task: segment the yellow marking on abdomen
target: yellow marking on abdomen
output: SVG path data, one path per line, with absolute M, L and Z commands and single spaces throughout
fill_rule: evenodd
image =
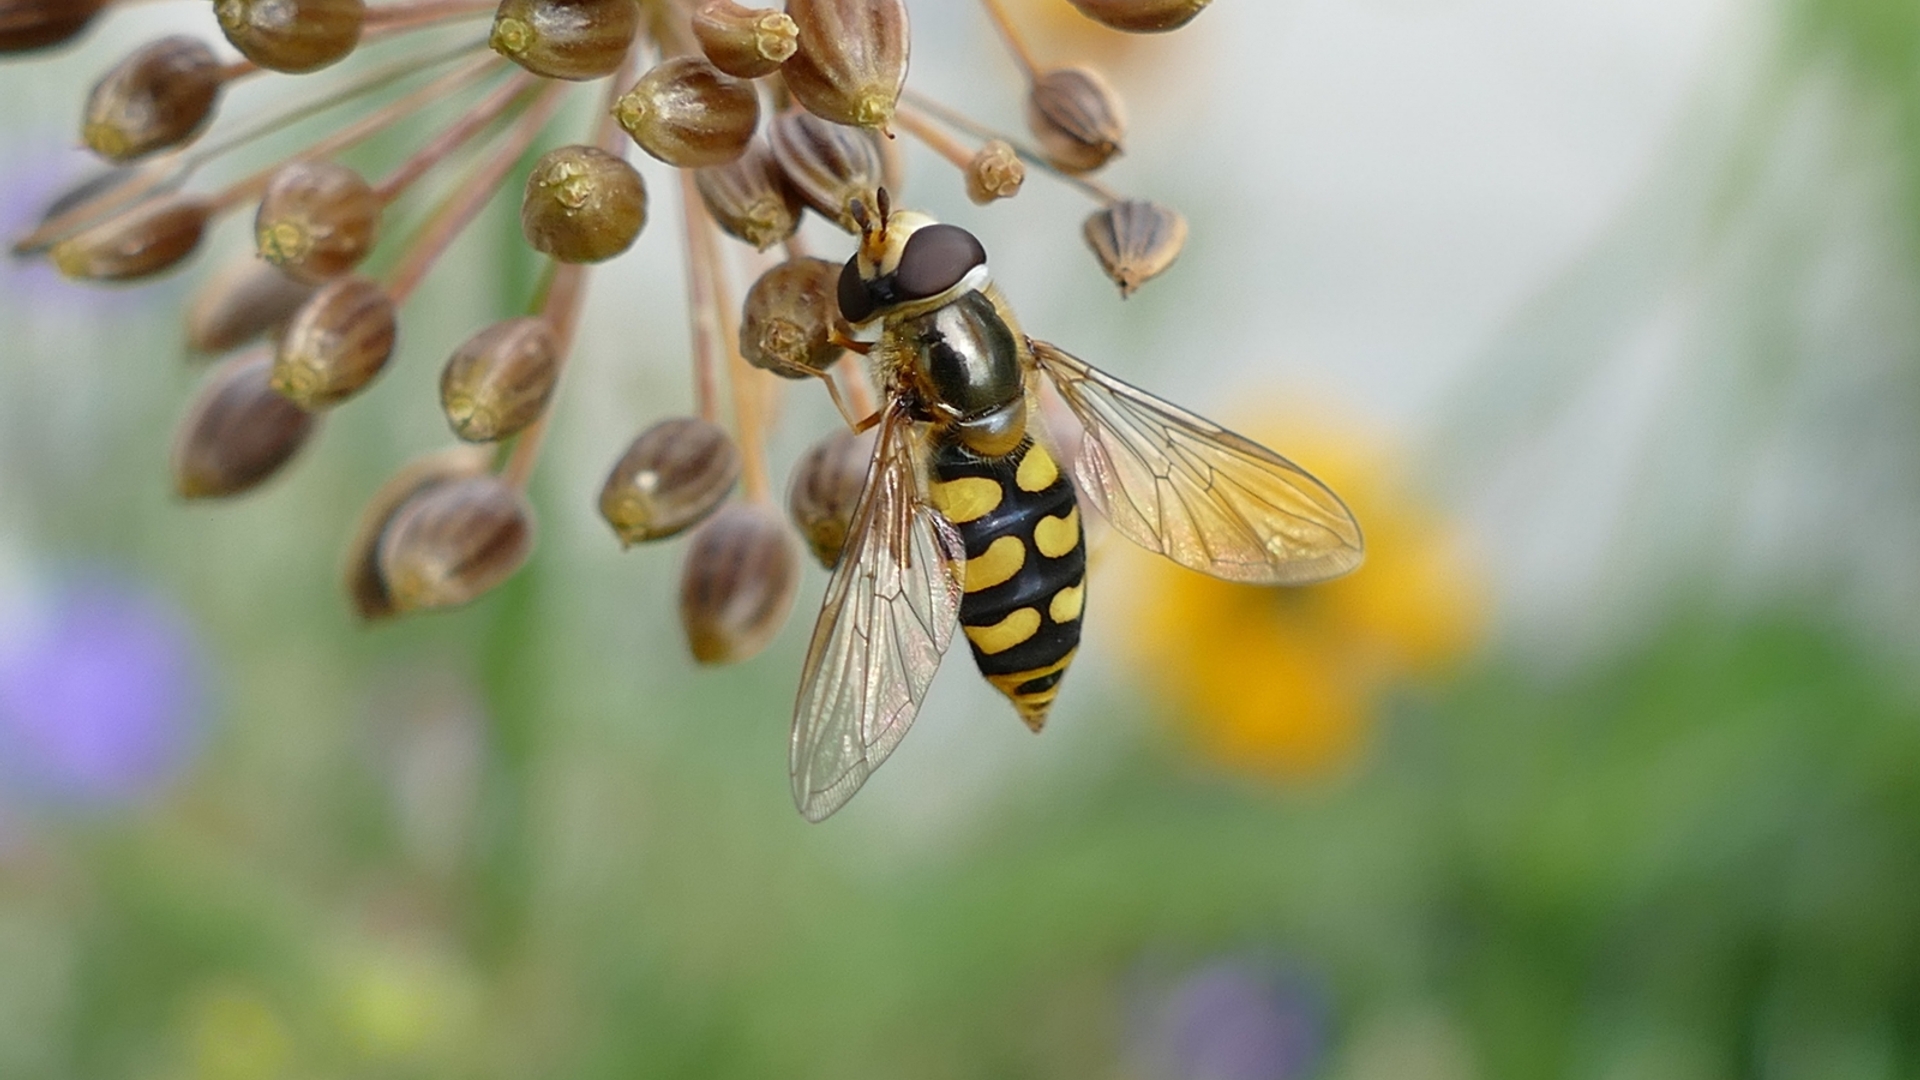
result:
M 1079 535 L 1078 511 L 1077 506 L 1065 517 L 1047 517 L 1038 522 L 1034 530 L 1034 541 L 1041 553 L 1049 558 L 1059 558 L 1071 552 L 1078 543 Z
M 1084 584 L 1063 588 L 1056 592 L 1049 605 L 1049 615 L 1054 623 L 1066 623 L 1077 619 L 1082 612 L 1084 603 Z
M 1041 616 L 1035 608 L 1020 608 L 1011 613 L 999 623 L 986 627 L 966 626 L 962 628 L 977 649 L 988 655 L 998 654 L 1014 647 L 1031 638 L 1041 625 Z
M 958 524 L 973 521 L 991 512 L 1000 505 L 1003 495 L 1002 487 L 996 480 L 984 477 L 963 477 L 952 480 L 935 482 L 931 485 L 929 495 L 933 506 L 952 523 Z
M 1017 469 L 1016 482 L 1021 490 L 1028 492 L 1039 492 L 1051 486 L 1058 478 L 1059 472 L 1056 464 L 1044 447 L 1034 442 L 1023 457 Z
M 984 590 L 1008 581 L 1020 571 L 1025 562 L 1025 546 L 1019 537 L 1008 535 L 995 540 L 980 557 L 968 560 L 965 565 L 964 591 L 971 593 Z

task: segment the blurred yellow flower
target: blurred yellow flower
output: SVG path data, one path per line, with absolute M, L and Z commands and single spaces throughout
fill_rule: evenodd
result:
M 270 1080 L 283 1074 L 290 1057 L 290 1035 L 270 1003 L 256 990 L 238 985 L 222 985 L 201 995 L 191 1006 L 188 1022 L 195 1066 L 194 1075 L 202 1080 Z

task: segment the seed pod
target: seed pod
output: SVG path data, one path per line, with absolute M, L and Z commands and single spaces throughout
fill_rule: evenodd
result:
M 529 175 L 523 199 L 521 222 L 524 236 L 532 247 L 561 261 L 575 263 L 600 262 L 620 254 L 633 243 L 646 221 L 646 190 L 640 174 L 624 160 L 595 147 L 576 145 L 556 148 L 540 158 Z
M 1187 222 L 1177 210 L 1150 201 L 1129 199 L 1117 202 L 1089 216 L 1084 223 L 1084 236 L 1106 273 L 1119 285 L 1123 297 L 1130 295 L 1143 284 L 1168 268 L 1181 252 L 1187 236 Z
M 359 42 L 365 18 L 364 0 L 215 0 L 215 12 L 226 39 L 247 58 L 265 69 L 286 73 L 303 73 L 326 67 L 349 55 Z
M 976 204 L 983 205 L 998 199 L 1011 198 L 1021 190 L 1025 176 L 1025 167 L 1010 144 L 1000 139 L 993 139 L 984 144 L 971 161 L 964 173 L 968 197 Z
M 381 372 L 391 355 L 397 334 L 395 308 L 383 287 L 362 277 L 338 278 L 321 287 L 293 316 L 279 340 L 272 380 L 275 390 L 309 411 L 327 408 L 356 393 Z
M 822 258 L 804 257 L 786 260 L 763 273 L 750 288 L 744 301 L 739 343 L 742 357 L 754 366 L 790 378 L 807 378 L 822 373 L 840 358 L 844 350 L 832 340 L 840 323 L 837 289 L 842 267 Z
M 187 35 L 168 36 L 142 47 L 105 74 L 92 88 L 84 113 L 83 138 L 89 147 L 109 161 L 131 161 L 156 150 L 184 143 L 198 133 L 210 119 L 223 83 L 220 61 L 206 44 Z
M 693 657 L 702 664 L 726 664 L 747 660 L 761 651 L 782 628 L 791 610 L 801 570 L 790 532 L 772 509 L 759 503 L 733 502 L 720 510 L 694 533 L 682 571 L 680 611 L 683 628 Z
M 837 567 L 847 539 L 855 506 L 864 488 L 874 450 L 875 434 L 871 431 L 857 435 L 843 427 L 810 447 L 794 468 L 790 484 L 788 504 L 791 518 L 817 560 L 830 571 Z
M 1074 7 L 1089 18 L 1115 29 L 1133 32 L 1163 32 L 1179 28 L 1197 16 L 1211 0 L 1070 0 Z
M 104 0 L 0 0 L 0 55 L 18 54 L 65 44 L 80 34 L 106 5 Z
M 797 51 L 782 64 L 782 79 L 797 101 L 811 113 L 836 123 L 881 129 L 891 121 L 906 76 L 910 41 L 905 0 L 787 0 L 786 9 L 798 29 Z
M 222 353 L 243 345 L 285 324 L 314 291 L 314 286 L 291 280 L 277 268 L 263 262 L 248 252 L 219 269 L 195 294 L 185 318 L 187 344 L 201 353 Z
M 533 536 L 532 514 L 522 495 L 498 476 L 483 473 L 433 484 L 414 493 L 391 515 L 378 545 L 377 565 L 394 613 L 457 607 L 478 598 L 516 572 L 532 550 Z
M 616 104 L 613 115 L 638 145 L 650 155 L 679 169 L 722 165 L 741 157 L 759 123 L 758 95 L 751 82 L 729 76 L 702 57 L 679 56 L 664 61 L 647 71 Z
M 1062 170 L 1073 174 L 1093 171 L 1121 152 L 1125 131 L 1124 106 L 1118 94 L 1097 72 L 1085 67 L 1070 67 L 1046 72 L 1036 77 L 1028 95 L 1027 124 L 1049 160 Z
M 725 232 L 763 251 L 796 233 L 803 207 L 799 196 L 785 178 L 765 141 L 754 139 L 738 159 L 725 165 L 695 171 L 695 184 L 707 209 Z
M 208 204 L 195 196 L 175 195 L 140 203 L 51 246 L 49 256 L 62 273 L 77 280 L 130 281 L 155 275 L 173 268 L 197 248 L 210 215 Z
M 559 342 L 546 318 L 522 317 L 495 323 L 474 334 L 453 354 L 443 370 L 440 386 L 442 407 L 456 435 L 472 443 L 500 440 L 521 431 L 543 413 L 555 389 L 560 366 Z
M 742 465 L 738 450 L 725 431 L 710 421 L 691 416 L 662 420 L 639 435 L 611 471 L 600 494 L 599 510 L 625 545 L 671 537 L 698 523 L 720 505 L 738 480 Z
M 539 76 L 576 81 L 599 79 L 615 72 L 626 56 L 639 28 L 639 6 L 635 0 L 502 0 L 495 17 L 490 38 L 490 47 Z
M 480 475 L 487 471 L 492 458 L 491 450 L 461 445 L 430 454 L 408 463 L 376 492 L 362 512 L 353 538 L 347 549 L 343 573 L 345 586 L 357 614 L 364 620 L 373 621 L 397 614 L 379 566 L 379 547 L 386 530 L 398 510 L 419 493 L 447 481 Z
M 184 499 L 227 497 L 248 491 L 275 473 L 299 451 L 317 425 L 317 417 L 293 405 L 269 387 L 271 356 L 263 352 L 237 356 L 223 363 L 207 377 L 177 428 L 171 462 L 175 491 Z
M 808 205 L 852 234 L 859 230 L 848 208 L 853 199 L 869 200 L 879 186 L 891 186 L 876 133 L 832 123 L 803 110 L 791 109 L 776 118 L 769 129 L 773 156 L 790 185 Z
M 762 77 L 775 71 L 796 51 L 798 30 L 792 18 L 784 13 L 770 9 L 746 7 L 731 0 L 708 0 L 695 11 L 692 22 L 694 34 L 705 56 L 720 70 L 735 77 L 749 79 Z
M 255 235 L 258 254 L 296 280 L 315 285 L 347 273 L 360 263 L 373 248 L 383 207 L 380 198 L 356 170 L 327 161 L 295 160 L 278 169 L 270 181 L 256 214 Z

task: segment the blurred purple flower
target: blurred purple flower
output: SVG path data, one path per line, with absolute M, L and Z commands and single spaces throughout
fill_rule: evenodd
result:
M 1257 959 L 1237 957 L 1215 960 L 1188 973 L 1151 1003 L 1143 1048 L 1149 1076 L 1171 1080 L 1296 1080 L 1313 1070 L 1323 1046 L 1325 1017 L 1320 995 L 1302 979 Z

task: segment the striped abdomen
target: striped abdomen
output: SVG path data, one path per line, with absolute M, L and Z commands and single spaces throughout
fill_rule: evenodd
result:
M 1030 727 L 1039 731 L 1080 639 L 1086 554 L 1073 486 L 1045 449 L 1028 438 L 1004 457 L 982 458 L 957 445 L 943 445 L 934 453 L 931 503 L 957 527 L 966 547 L 965 592 L 958 615 L 980 671 L 996 688 L 1009 697 Z

